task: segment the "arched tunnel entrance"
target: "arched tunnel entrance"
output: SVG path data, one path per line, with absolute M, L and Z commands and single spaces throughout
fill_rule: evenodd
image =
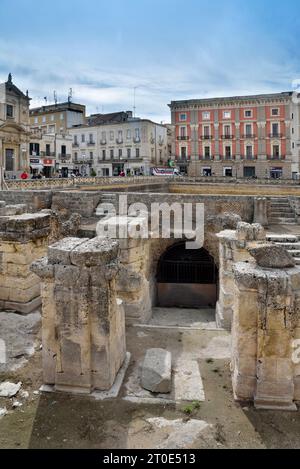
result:
M 186 248 L 186 242 L 180 242 L 170 247 L 161 257 L 158 263 L 157 280 L 157 305 L 161 307 L 211 308 L 216 306 L 218 291 L 218 271 L 213 258 L 206 249 L 191 250 Z

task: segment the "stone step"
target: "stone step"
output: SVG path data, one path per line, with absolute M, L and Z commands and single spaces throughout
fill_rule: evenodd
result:
M 279 218 L 268 218 L 269 224 L 284 224 L 288 225 L 293 224 L 297 224 L 296 219 L 294 218 L 282 218 L 277 217 Z
M 280 211 L 272 211 L 268 213 L 269 218 L 294 218 L 294 212 L 290 211 L 284 211 L 286 212 Z
M 287 244 L 299 243 L 300 237 L 300 235 L 280 234 L 267 234 L 266 236 L 266 240 L 272 242 L 277 242 L 281 244 L 284 244 L 289 243 Z
M 298 252 L 298 250 L 300 254 L 300 242 L 290 243 L 283 243 L 279 242 L 275 244 L 277 244 L 281 246 L 289 251 L 293 251 Z
M 287 250 L 293 257 L 297 258 L 300 258 L 300 250 L 294 249 L 289 249 Z

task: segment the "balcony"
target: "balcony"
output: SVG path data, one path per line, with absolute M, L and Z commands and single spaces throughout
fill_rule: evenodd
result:
M 285 156 L 281 155 L 268 155 L 267 158 L 269 160 L 285 160 Z
M 64 160 L 70 160 L 71 158 L 71 154 L 67 154 L 61 153 L 57 156 L 59 156 L 59 159 Z
M 202 140 L 212 140 L 213 138 L 213 136 L 211 135 L 201 135 L 200 138 Z
M 107 143 L 106 139 L 101 139 L 100 142 L 101 145 L 106 145 Z
M 199 159 L 202 161 L 210 161 L 214 160 L 214 156 L 210 155 L 206 155 L 202 156 L 199 156 Z
M 123 144 L 123 138 L 117 138 L 116 141 L 117 144 Z
M 72 145 L 73 148 L 75 148 L 79 147 L 79 143 L 77 142 L 73 142 Z
M 178 136 L 177 139 L 179 141 L 188 141 L 189 139 L 189 137 L 187 136 Z
M 256 135 L 255 134 L 247 133 L 245 134 L 243 134 L 242 137 L 244 139 L 252 139 L 256 138 Z
M 134 137 L 133 140 L 134 143 L 140 143 L 141 141 L 140 137 Z
M 94 163 L 94 159 L 84 159 L 76 158 L 78 159 L 74 159 L 74 163 L 77 164 L 88 164 L 90 165 Z
M 55 157 L 55 152 L 49 152 L 41 151 L 40 154 L 41 157 L 48 158 Z
M 221 135 L 221 138 L 224 140 L 230 140 L 234 139 L 234 135 L 228 134 L 224 134 L 226 135 Z
M 275 139 L 281 139 L 283 136 L 283 134 L 279 133 L 271 133 L 270 135 L 269 133 L 269 138 L 273 139 L 277 138 Z
M 241 159 L 244 160 L 248 160 L 250 161 L 257 160 L 257 155 L 241 155 Z
M 95 142 L 93 141 L 88 141 L 87 144 L 89 146 L 94 146 L 95 144 Z

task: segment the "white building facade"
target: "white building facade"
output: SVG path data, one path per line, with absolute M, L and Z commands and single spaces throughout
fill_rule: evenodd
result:
M 126 115 L 122 122 L 104 122 L 95 124 L 95 119 L 90 121 L 90 125 L 83 125 L 75 127 L 69 129 L 69 133 L 72 137 L 72 164 L 75 171 L 83 176 L 119 176 L 123 171 L 126 176 L 135 175 L 150 175 L 150 168 L 154 166 L 165 165 L 168 159 L 167 128 L 163 125 L 144 119 L 132 118 L 130 113 L 121 113 Z

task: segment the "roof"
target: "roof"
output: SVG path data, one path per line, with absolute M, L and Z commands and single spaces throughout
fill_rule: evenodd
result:
M 284 98 L 290 98 L 294 93 L 290 91 L 285 92 L 266 94 L 249 95 L 239 96 L 222 97 L 210 98 L 197 99 L 183 100 L 173 101 L 167 106 L 171 107 L 180 105 L 185 106 L 189 105 L 206 104 L 214 103 L 215 104 L 224 104 L 230 102 L 248 101 L 255 100 L 260 100 L 264 99 L 268 100 Z
M 30 115 L 42 114 L 55 112 L 60 111 L 66 111 L 68 110 L 76 112 L 85 112 L 85 105 L 74 103 L 68 101 L 66 102 L 60 103 L 42 106 L 35 108 L 31 108 L 30 111 Z
M 130 111 L 125 112 L 123 111 L 119 111 L 121 112 L 117 112 L 105 114 L 97 114 L 91 115 L 88 119 L 88 124 L 92 126 L 94 126 L 102 124 L 117 123 L 125 122 L 129 121 L 127 120 L 132 117 L 132 112 Z
M 12 91 L 17 95 L 29 101 L 30 101 L 31 98 L 28 95 L 28 90 L 25 95 L 12 81 L 12 75 L 10 74 L 8 75 L 8 79 L 5 83 L 6 92 L 7 91 L 11 92 Z

